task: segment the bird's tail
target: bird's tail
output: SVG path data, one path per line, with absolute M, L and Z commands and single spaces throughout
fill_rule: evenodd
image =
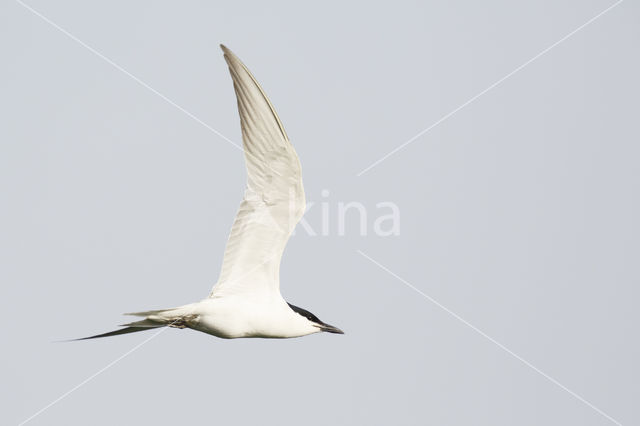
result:
M 143 331 L 150 330 L 167 326 L 173 326 L 176 320 L 175 316 L 170 313 L 177 308 L 170 309 L 130 313 L 124 315 L 126 315 L 147 317 L 145 319 L 121 325 L 123 328 L 109 332 L 73 340 L 83 340 L 113 336 Z

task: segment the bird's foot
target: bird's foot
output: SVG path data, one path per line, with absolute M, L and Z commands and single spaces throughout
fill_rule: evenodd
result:
M 189 327 L 189 324 L 198 316 L 196 315 L 188 315 L 176 319 L 172 321 L 172 322 L 168 324 L 169 327 L 183 329 Z

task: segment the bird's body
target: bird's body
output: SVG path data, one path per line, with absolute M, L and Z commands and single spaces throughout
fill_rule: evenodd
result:
M 259 337 L 264 338 L 292 338 L 323 331 L 342 334 L 339 329 L 324 323 L 311 313 L 288 303 L 282 298 L 279 288 L 279 269 L 281 257 L 289 237 L 306 209 L 300 162 L 273 107 L 253 76 L 234 54 L 225 47 L 221 46 L 233 80 L 240 114 L 247 173 L 247 188 L 236 217 L 226 246 L 221 274 L 209 297 L 201 301 L 175 308 L 129 314 L 145 318 L 115 331 L 85 338 L 105 337 L 163 327 L 188 328 L 223 338 Z
M 283 298 L 275 296 L 268 298 L 261 297 L 255 298 L 233 296 L 218 298 L 208 298 L 199 302 L 168 310 L 157 312 L 150 315 L 145 315 L 146 319 L 178 328 L 189 328 L 223 338 L 259 337 L 264 338 L 285 338 L 298 337 L 322 331 L 322 325 L 315 326 L 305 317 L 296 312 Z

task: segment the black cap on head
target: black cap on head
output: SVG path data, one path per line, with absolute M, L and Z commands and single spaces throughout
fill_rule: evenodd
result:
M 336 327 L 325 323 L 312 313 L 304 309 L 298 307 L 289 303 L 287 304 L 293 311 L 306 318 L 310 321 L 317 325 L 321 330 L 326 332 L 338 334 L 344 334 L 344 332 Z

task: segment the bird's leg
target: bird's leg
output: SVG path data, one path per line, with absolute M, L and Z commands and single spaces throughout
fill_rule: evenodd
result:
M 185 315 L 187 316 L 180 317 L 174 320 L 170 323 L 168 325 L 169 327 L 183 329 L 189 327 L 189 323 L 194 320 L 197 316 L 198 315 Z
M 177 319 L 168 324 L 168 326 L 173 328 L 177 328 L 181 329 L 186 328 L 186 325 L 184 319 L 180 318 Z

